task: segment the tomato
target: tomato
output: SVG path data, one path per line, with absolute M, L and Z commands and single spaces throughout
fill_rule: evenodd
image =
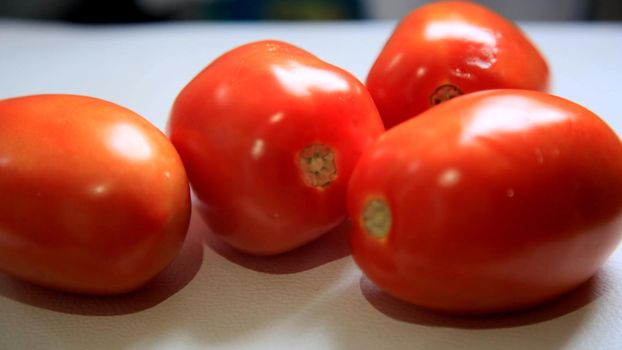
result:
M 468 2 L 448 2 L 432 3 L 414 10 L 401 21 L 388 41 L 368 74 L 366 84 L 388 129 L 424 111 L 432 106 L 459 95 L 482 90 L 502 88 L 525 89 L 547 91 L 549 72 L 547 65 L 541 54 L 520 29 L 503 17 L 480 5 Z
M 400 299 L 425 307 L 457 313 L 485 313 L 518 309 L 544 302 L 572 289 L 591 277 L 614 250 L 622 235 L 622 145 L 619 137 L 598 117 L 586 109 L 569 101 L 540 92 L 522 90 L 491 90 L 462 96 L 442 104 L 388 131 L 363 154 L 352 176 L 348 194 L 349 213 L 353 219 L 352 249 L 354 258 L 366 275 L 383 290 Z
M 190 210 L 189 185 L 179 156 L 164 134 L 135 113 L 112 103 L 89 97 L 70 95 L 35 95 L 0 100 L 0 270 L 37 284 L 64 291 L 92 294 L 114 294 L 126 292 L 141 286 L 165 268 L 181 248 L 189 222 Z
M 174 103 L 169 122 L 169 136 L 179 152 L 185 165 L 203 217 L 212 230 L 227 243 L 241 251 L 259 255 L 277 254 L 300 246 L 327 232 L 346 218 L 345 195 L 351 172 L 362 151 L 384 131 L 378 112 L 364 85 L 349 73 L 325 62 L 305 51 L 287 43 L 275 41 L 258 41 L 241 46 L 224 54 L 211 63 L 182 90 Z

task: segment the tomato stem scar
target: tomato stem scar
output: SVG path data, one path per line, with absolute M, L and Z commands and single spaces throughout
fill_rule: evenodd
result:
M 430 105 L 434 106 L 458 96 L 462 95 L 464 93 L 460 89 L 455 86 L 451 84 L 445 84 L 436 88 L 436 89 L 430 97 Z
M 376 238 L 384 238 L 389 234 L 392 223 L 391 209 L 385 200 L 376 198 L 370 200 L 366 203 L 361 217 L 363 225 L 368 234 Z
M 299 165 L 304 183 L 308 186 L 321 189 L 328 187 L 337 177 L 337 171 L 335 163 L 335 155 L 333 150 L 328 146 L 321 144 L 312 144 L 305 147 L 298 155 Z

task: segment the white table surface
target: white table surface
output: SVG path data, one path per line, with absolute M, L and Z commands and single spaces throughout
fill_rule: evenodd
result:
M 111 298 L 94 298 L 63 294 L 28 285 L 0 274 L 0 349 L 403 349 L 622 349 L 622 248 L 618 249 L 594 279 L 577 290 L 548 305 L 515 314 L 475 318 L 454 317 L 431 312 L 388 298 L 361 275 L 349 254 L 346 238 L 347 227 L 343 227 L 306 247 L 276 258 L 255 258 L 233 252 L 211 237 L 201 219 L 194 212 L 188 240 L 181 254 L 165 272 L 145 288 L 129 295 Z M 230 48 L 254 40 L 272 38 L 288 41 L 309 50 L 321 58 L 346 69 L 362 79 L 394 26 L 394 22 L 322 23 L 214 24 L 198 23 L 92 27 L 0 20 L 0 98 L 39 93 L 73 93 L 100 97 L 131 108 L 163 129 L 174 97 L 189 80 L 213 59 Z M 580 103 L 596 112 L 622 135 L 622 24 L 520 24 L 543 51 L 553 69 L 553 92 Z

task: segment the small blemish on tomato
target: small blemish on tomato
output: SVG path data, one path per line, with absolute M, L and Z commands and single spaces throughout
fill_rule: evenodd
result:
M 458 96 L 462 95 L 463 93 L 459 88 L 451 84 L 445 84 L 436 88 L 436 89 L 432 94 L 429 99 L 430 105 L 434 106 Z
M 363 228 L 365 229 L 367 233 L 376 238 L 384 238 L 389 234 L 392 224 L 392 216 L 390 207 L 384 199 L 375 198 L 367 201 L 363 209 L 361 219 Z
M 298 155 L 298 164 L 301 171 L 303 181 L 307 186 L 322 189 L 327 187 L 337 178 L 337 170 L 335 160 L 335 153 L 331 148 L 323 144 L 312 144 L 305 147 Z

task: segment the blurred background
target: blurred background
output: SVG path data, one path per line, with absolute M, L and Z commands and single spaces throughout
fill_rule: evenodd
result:
M 61 21 L 83 23 L 122 23 L 183 20 L 348 20 L 369 19 L 400 19 L 407 11 L 430 1 L 418 0 L 221 0 L 0 0 L 0 18 L 14 18 Z M 576 20 L 583 21 L 622 20 L 622 0 L 480 0 L 479 2 L 514 20 L 531 21 L 561 21 Z

